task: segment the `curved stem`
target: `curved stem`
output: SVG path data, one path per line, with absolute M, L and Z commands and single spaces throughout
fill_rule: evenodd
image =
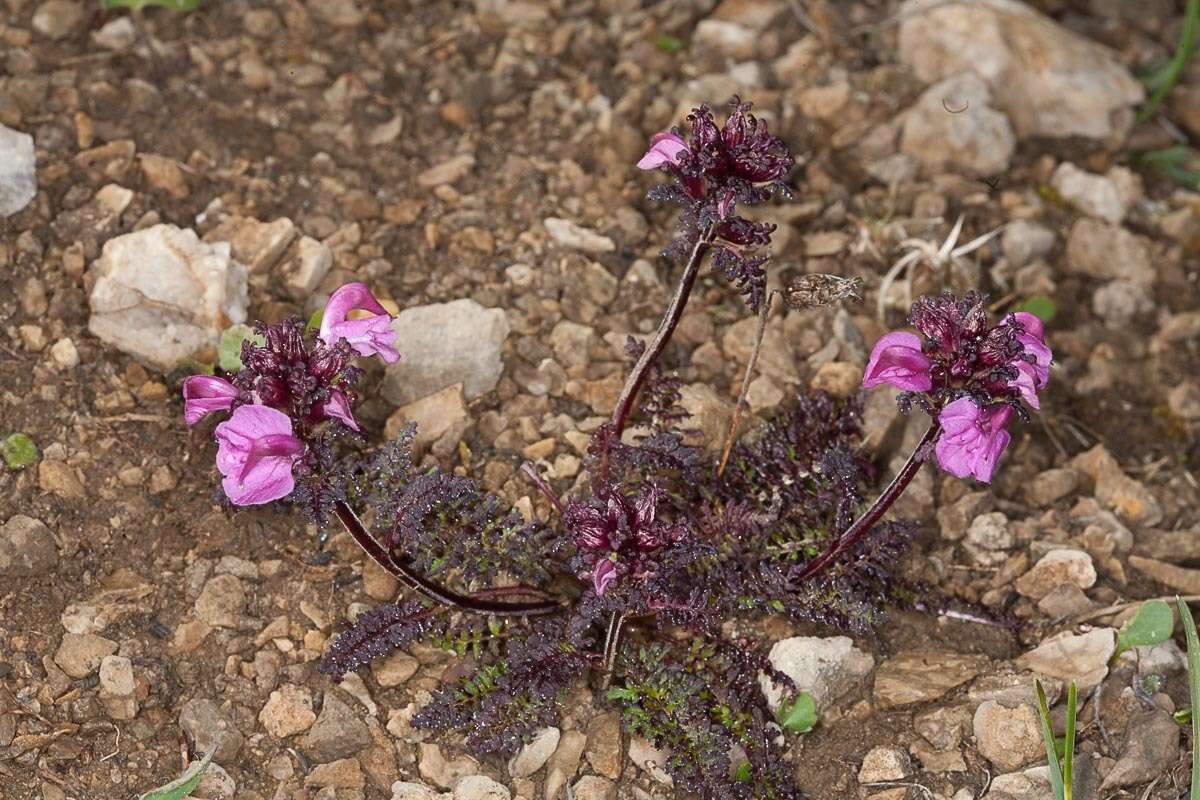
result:
M 673 297 L 652 341 L 648 345 L 637 362 L 623 388 L 611 418 L 615 436 L 619 438 L 623 430 L 634 401 L 652 366 L 669 342 L 686 306 L 697 277 L 701 263 L 714 238 L 714 227 L 710 224 L 702 232 L 691 252 Z
M 927 457 L 931 447 L 941 432 L 941 425 L 934 420 L 908 459 L 891 482 L 871 506 L 857 519 L 820 555 L 800 569 L 790 580 L 796 584 L 823 569 L 861 540 L 882 517 L 901 495 L 915 476 Z
M 555 613 L 564 607 L 550 598 L 531 602 L 497 602 L 488 598 L 518 594 L 547 597 L 543 592 L 527 587 L 504 587 L 484 590 L 470 595 L 462 595 L 444 587 L 397 562 L 385 548 L 371 536 L 359 518 L 345 502 L 339 500 L 334 503 L 334 511 L 342 525 L 368 556 L 407 587 L 432 601 L 466 610 L 502 616 L 528 616 Z
M 744 410 L 749 387 L 754 375 L 754 371 L 761 349 L 765 334 L 765 330 L 771 304 L 774 296 L 774 292 L 769 292 L 760 305 L 759 316 L 754 343 L 749 359 L 747 363 L 736 406 L 732 415 L 722 454 L 716 474 L 717 479 L 721 477 L 725 469 L 737 436 L 737 430 Z

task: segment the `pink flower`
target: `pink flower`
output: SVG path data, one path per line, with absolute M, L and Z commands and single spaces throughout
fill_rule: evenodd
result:
M 682 137 L 671 131 L 656 133 L 652 138 L 650 148 L 636 164 L 639 169 L 650 170 L 665 165 L 677 165 L 679 155 L 688 149 L 688 145 Z
M 185 423 L 189 426 L 194 425 L 210 413 L 229 409 L 240 394 L 239 390 L 228 381 L 221 378 L 205 375 L 194 375 L 184 380 L 183 385 L 184 411 Z
M 906 332 L 891 332 L 882 337 L 874 347 L 864 374 L 863 388 L 871 388 L 882 383 L 888 383 L 900 389 L 911 391 L 929 391 L 932 387 L 931 369 L 932 363 L 922 351 L 920 338 L 914 334 Z
M 235 410 L 230 418 L 216 427 L 215 434 L 218 443 L 217 466 L 224 477 L 222 485 L 231 502 L 237 505 L 255 505 L 269 502 L 289 495 L 295 486 L 292 467 L 304 448 L 303 443 L 292 434 L 292 423 L 287 415 L 275 409 L 260 405 L 242 405 Z
M 1017 335 L 1016 339 L 1025 347 L 1025 353 L 1034 357 L 1034 363 L 1029 365 L 1032 369 L 1036 387 L 1039 390 L 1045 387 L 1048 382 L 1050 365 L 1052 361 L 1052 351 L 1044 342 L 1044 325 L 1038 317 L 1028 312 L 1017 312 L 1011 316 L 1023 325 L 1024 332 Z M 1020 385 L 1020 378 L 1015 384 Z
M 939 465 L 946 471 L 960 478 L 972 475 L 981 482 L 989 483 L 999 458 L 1010 441 L 1010 435 L 1004 428 L 1014 412 L 1008 405 L 995 405 L 980 409 L 970 397 L 964 396 L 944 407 L 937 418 L 943 429 L 935 447 Z
M 354 350 L 362 356 L 379 355 L 387 364 L 399 360 L 400 356 L 393 343 L 397 332 L 391 327 L 391 316 L 363 283 L 353 282 L 342 286 L 331 295 L 324 311 L 318 337 L 331 347 L 340 339 L 346 339 Z M 358 309 L 373 312 L 373 316 L 353 320 L 347 319 L 348 312 Z
M 614 562 L 606 558 L 597 561 L 594 567 L 592 576 L 595 592 L 597 596 L 603 596 L 609 584 L 613 582 L 618 577 L 617 572 L 617 568 Z
M 348 398 L 342 391 L 335 389 L 331 391 L 330 396 L 321 407 L 321 414 L 326 418 L 337 419 L 353 430 L 359 431 L 360 427 L 353 417 Z

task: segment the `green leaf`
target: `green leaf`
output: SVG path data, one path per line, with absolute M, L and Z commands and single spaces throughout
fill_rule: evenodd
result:
M 1190 697 L 1192 710 L 1200 706 L 1200 645 L 1194 620 L 1188 607 L 1180 598 L 1176 597 L 1180 617 L 1184 627 L 1187 645 L 1187 654 Z M 1200 715 L 1192 714 L 1191 720 L 1192 730 L 1192 772 L 1190 794 L 1190 800 L 1200 800 Z
M 1144 122 L 1155 113 L 1179 81 L 1196 50 L 1197 39 L 1200 34 L 1200 0 L 1187 0 L 1184 21 L 1173 57 L 1170 62 L 1147 78 L 1145 82 L 1151 91 L 1150 97 L 1139 111 L 1136 121 Z
M 12 470 L 19 470 L 31 465 L 37 460 L 38 454 L 37 446 L 29 436 L 23 433 L 18 432 L 10 435 L 0 442 L 0 452 L 7 467 Z
M 777 717 L 780 724 L 785 730 L 802 733 L 812 730 L 818 720 L 813 697 L 806 692 L 801 691 L 791 703 L 785 702 L 781 704 Z
M 740 764 L 737 768 L 734 774 L 734 779 L 736 782 L 747 783 L 752 779 L 752 767 L 748 761 Z
M 1141 604 L 1134 616 L 1118 631 L 1117 646 L 1113 656 L 1114 661 L 1123 652 L 1133 647 L 1156 645 L 1167 641 L 1173 634 L 1174 621 L 1172 612 L 1168 604 L 1162 600 L 1151 600 Z
M 1200 190 L 1200 169 L 1194 168 L 1200 166 L 1200 153 L 1185 145 L 1174 145 L 1169 147 L 1143 152 L 1137 156 L 1137 161 L 1142 165 L 1155 169 L 1177 183 L 1194 190 Z
M 1049 767 L 1051 785 L 1055 800 L 1066 800 L 1066 793 L 1063 775 L 1056 750 L 1055 740 L 1045 693 L 1040 681 L 1035 681 L 1043 738 Z
M 163 786 L 157 788 L 140 796 L 138 800 L 182 800 L 189 797 L 199 783 L 202 776 L 212 760 L 216 750 L 215 745 L 201 760 L 193 762 L 179 778 Z
M 314 311 L 306 323 L 305 332 L 306 335 L 319 329 L 322 323 L 323 319 L 324 308 L 322 307 Z
M 1192 717 L 1192 711 L 1191 707 L 1187 707 L 1178 710 L 1173 713 L 1173 719 L 1179 724 L 1185 726 L 1190 724 Z
M 1057 307 L 1055 303 L 1051 298 L 1044 296 L 1034 296 L 1013 307 L 1011 311 L 1018 312 L 1025 312 L 1030 313 L 1037 317 L 1044 323 L 1048 324 L 1053 320 L 1057 313 Z
M 1071 681 L 1068 691 L 1066 727 L 1064 745 L 1062 772 L 1064 800 L 1071 800 L 1073 780 L 1073 755 L 1075 747 L 1076 733 L 1077 689 L 1076 681 Z
M 179 12 L 189 12 L 198 8 L 203 0 L 101 0 L 101 7 L 105 10 L 124 7 L 136 11 L 146 7 L 156 6 Z
M 248 326 L 241 323 L 230 327 L 222 332 L 218 348 L 218 363 L 221 369 L 228 373 L 235 373 L 243 367 L 240 357 L 243 342 L 249 340 L 260 346 L 264 344 L 264 338 Z
M 622 687 L 613 687 L 608 690 L 606 697 L 610 700 L 621 700 L 631 702 L 637 701 L 639 696 L 637 692 L 628 688 Z
M 665 52 L 672 54 L 679 52 L 685 47 L 685 43 L 677 37 L 666 34 L 660 34 L 656 40 L 656 46 Z

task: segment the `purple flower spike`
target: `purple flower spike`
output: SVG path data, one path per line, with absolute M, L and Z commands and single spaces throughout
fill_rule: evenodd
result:
M 352 414 L 348 397 L 342 391 L 335 389 L 330 392 L 330 398 L 321 406 L 321 414 L 326 418 L 336 419 L 355 431 L 359 431 L 360 427 Z
M 222 485 L 230 501 L 236 505 L 254 505 L 266 503 L 286 496 L 292 492 L 295 483 L 291 468 L 305 447 L 293 434 L 291 419 L 285 414 L 275 409 L 259 405 L 238 406 L 230 418 L 216 427 L 215 434 L 218 443 L 217 466 L 224 477 Z
M 885 382 L 905 391 L 929 391 L 932 387 L 931 369 L 932 363 L 922 351 L 920 338 L 914 334 L 906 332 L 892 332 L 882 337 L 874 347 L 864 374 L 863 388 L 871 388 Z
M 943 429 L 935 449 L 939 464 L 944 470 L 960 478 L 972 475 L 981 482 L 989 483 L 999 458 L 1009 443 L 1010 435 L 1004 428 L 1014 412 L 1008 405 L 995 405 L 981 410 L 970 397 L 962 397 L 943 408 L 937 418 Z
M 679 155 L 688 149 L 688 145 L 680 135 L 672 131 L 656 133 L 652 138 L 650 148 L 637 163 L 637 167 L 644 170 L 650 170 L 666 165 L 674 166 L 678 164 Z
M 331 347 L 340 339 L 346 339 L 358 355 L 367 356 L 378 354 L 387 364 L 399 360 L 400 354 L 393 344 L 396 334 L 391 325 L 391 316 L 363 283 L 353 282 L 342 286 L 332 294 L 325 308 L 319 333 L 320 340 Z M 347 319 L 348 312 L 357 309 L 371 311 L 373 316 L 352 320 Z
M 240 393 L 236 386 L 221 378 L 205 375 L 195 375 L 184 380 L 183 385 L 184 411 L 185 423 L 189 426 L 194 425 L 209 414 L 218 411 L 229 410 Z

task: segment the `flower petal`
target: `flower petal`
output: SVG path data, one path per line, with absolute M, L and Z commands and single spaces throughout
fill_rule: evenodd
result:
M 1010 441 L 1010 436 L 1005 427 L 1014 412 L 1006 405 L 980 409 L 970 397 L 962 397 L 943 408 L 937 419 L 944 429 L 934 448 L 939 464 L 943 470 L 960 478 L 972 475 L 982 482 L 990 482 L 999 458 Z
M 335 330 L 335 326 L 346 324 L 349 311 L 359 309 L 371 312 L 376 316 L 369 319 L 381 317 L 390 321 L 390 314 L 377 300 L 366 285 L 360 282 L 352 282 L 342 286 L 331 295 L 324 310 L 318 337 L 328 345 L 333 346 L 339 337 Z M 377 351 L 363 354 L 370 355 Z
M 617 577 L 617 571 L 616 566 L 609 558 L 602 558 L 597 561 L 593 569 L 593 585 L 597 596 L 603 596 L 607 588 Z
M 882 383 L 888 383 L 901 389 L 911 391 L 929 391 L 932 387 L 931 369 L 932 363 L 922 352 L 920 338 L 914 334 L 906 332 L 892 332 L 880 338 L 873 349 L 863 379 L 863 388 L 871 388 Z
M 387 363 L 393 363 L 399 360 L 400 354 L 393 344 L 396 336 L 396 331 L 391 325 L 391 317 L 379 315 L 365 318 L 334 323 L 330 328 L 330 336 L 333 342 L 344 338 L 358 354 L 364 356 L 379 355 Z
M 327 418 L 336 419 L 355 431 L 359 431 L 360 427 L 353 416 L 347 396 L 342 392 L 336 389 L 331 391 L 329 399 L 321 406 L 321 413 Z
M 652 138 L 650 147 L 636 165 L 640 169 L 646 170 L 655 169 L 664 165 L 677 165 L 679 155 L 688 149 L 688 145 L 682 137 L 671 131 L 656 133 Z
M 189 426 L 194 425 L 210 413 L 229 409 L 240 393 L 235 386 L 225 379 L 204 375 L 195 375 L 184 380 L 182 390 L 184 401 L 184 413 L 185 423 Z

